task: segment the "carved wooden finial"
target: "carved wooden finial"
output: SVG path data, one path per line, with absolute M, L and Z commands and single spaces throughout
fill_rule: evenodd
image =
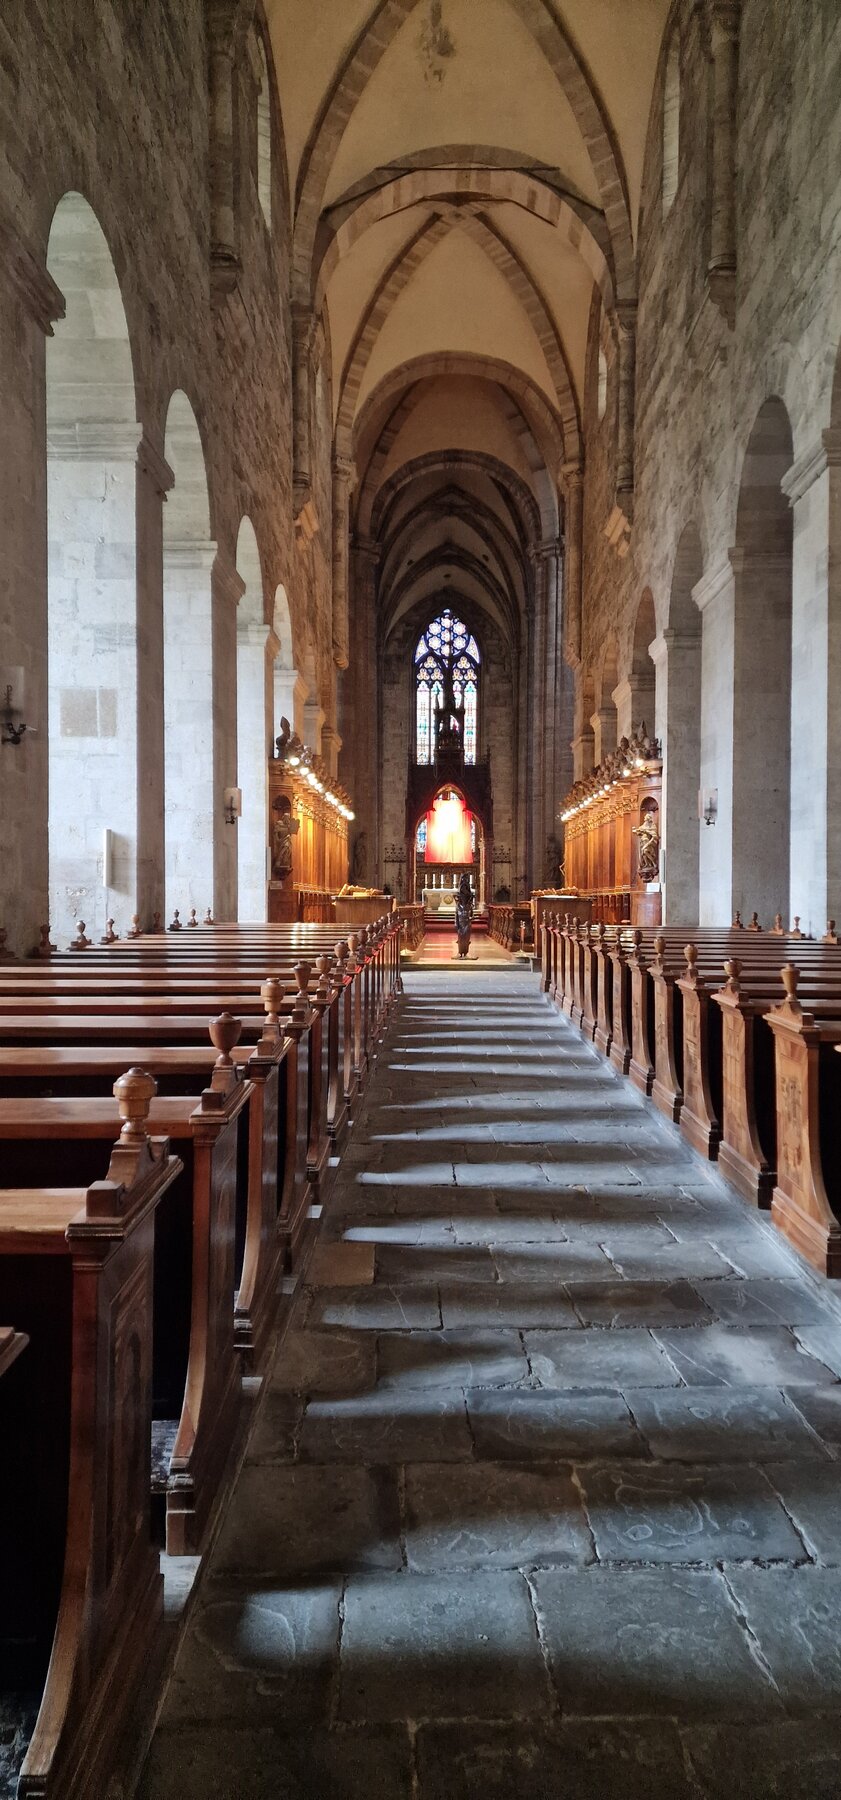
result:
M 123 1122 L 120 1135 L 120 1142 L 135 1144 L 143 1141 L 148 1137 L 147 1122 L 152 1100 L 157 1090 L 156 1081 L 150 1073 L 142 1068 L 136 1066 L 131 1068 L 114 1082 L 113 1090 Z
M 758 914 L 755 910 L 752 914 L 750 923 L 748 929 L 753 932 L 761 932 L 762 928 L 759 922 Z
M 770 935 L 782 936 L 784 933 L 783 916 L 779 912 L 775 914 L 774 923 L 769 934 Z
M 140 921 L 140 916 L 135 913 L 132 917 L 131 927 L 127 933 L 127 939 L 137 939 L 142 935 L 142 931 Z
M 800 929 L 800 915 L 795 915 L 792 928 L 789 934 L 793 939 L 800 939 L 804 936 Z
M 215 921 L 212 915 L 212 911 L 210 905 L 207 908 L 205 917 L 203 923 L 207 926 L 213 925 Z
M 661 935 L 657 935 L 654 940 L 654 951 L 658 960 L 662 961 L 666 949 L 665 938 Z
M 734 915 L 732 929 L 743 929 L 743 923 L 740 911 L 736 910 Z
M 209 1035 L 212 1043 L 219 1052 L 214 1069 L 227 1070 L 233 1067 L 231 1052 L 238 1042 L 241 1035 L 242 1027 L 241 1021 L 227 1012 L 223 1012 L 209 1024 Z
M 30 953 L 32 957 L 44 960 L 50 957 L 56 951 L 56 945 L 50 940 L 50 926 L 47 922 L 39 927 L 39 941 Z
M 301 1019 L 306 1014 L 309 1004 L 309 983 L 312 972 L 312 964 L 308 961 L 302 961 L 295 965 L 293 972 L 295 976 L 297 987 L 297 992 L 295 997 L 294 1012 L 297 1018 Z
M 161 914 L 158 910 L 153 913 L 152 934 L 158 934 L 162 932 L 163 928 L 161 918 Z
M 326 1004 L 329 999 L 330 991 L 330 975 L 335 959 L 331 953 L 321 953 L 316 960 L 315 966 L 319 976 L 315 997 L 316 1001 Z
M 261 985 L 260 993 L 266 1015 L 266 1026 L 270 1033 L 277 1033 L 279 1029 L 279 1014 L 283 999 L 284 991 L 282 983 L 273 978 L 268 978 Z
M 179 909 L 174 909 L 173 918 L 167 929 L 171 932 L 178 931 L 182 929 L 179 912 Z
M 338 940 L 334 947 L 334 952 L 337 963 L 337 972 L 340 983 L 345 978 L 347 971 L 347 964 L 350 952 L 348 940 Z M 402 924 L 406 925 L 408 922 L 404 920 Z
M 79 920 L 78 924 L 76 938 L 69 944 L 69 949 L 75 951 L 82 951 L 91 946 L 91 941 L 86 935 L 86 928 L 84 920 Z
M 693 975 L 697 974 L 698 949 L 696 945 L 690 942 L 684 948 L 684 954 L 689 973 Z
M 198 923 L 196 908 L 194 907 L 190 911 L 190 916 L 187 922 L 187 928 L 198 928 Z
M 119 941 L 119 935 L 114 932 L 114 920 L 111 918 L 106 921 L 106 933 L 100 940 L 102 944 L 107 945 Z
M 791 963 L 786 963 L 780 971 L 785 993 L 786 1002 L 793 1004 L 797 1002 L 797 992 L 800 976 L 800 972 L 797 966 Z
M 822 940 L 825 943 L 837 943 L 838 939 L 836 929 L 836 920 L 832 918 L 828 920 L 826 933 Z
M 736 994 L 740 993 L 740 977 L 743 963 L 737 958 L 732 958 L 725 961 L 724 970 L 727 978 L 726 985 L 729 991 Z

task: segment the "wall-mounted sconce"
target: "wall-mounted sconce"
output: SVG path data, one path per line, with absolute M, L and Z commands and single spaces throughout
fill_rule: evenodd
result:
M 698 804 L 699 820 L 701 818 L 706 826 L 715 825 L 717 819 L 718 805 L 718 791 L 716 787 L 708 790 L 699 789 Z
M 242 791 L 237 787 L 229 787 L 224 790 L 224 814 L 226 823 L 235 825 L 242 812 Z
M 8 668 L 0 669 L 0 743 L 19 746 L 28 727 L 23 718 L 24 708 L 24 674 L 22 668 Z

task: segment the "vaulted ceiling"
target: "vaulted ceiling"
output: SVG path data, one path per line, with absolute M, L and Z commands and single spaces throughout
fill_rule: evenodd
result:
M 369 530 L 378 492 L 403 466 L 455 452 L 492 458 L 536 499 L 540 536 L 551 535 L 563 468 L 582 465 L 581 421 L 587 333 L 594 293 L 600 292 L 608 319 L 617 302 L 633 305 L 640 189 L 651 99 L 670 0 L 343 0 L 314 7 L 311 0 L 267 0 L 295 207 L 293 287 L 298 309 L 326 310 L 331 350 L 336 451 L 355 461 L 357 522 Z M 449 550 L 463 528 L 453 522 L 442 548 Z

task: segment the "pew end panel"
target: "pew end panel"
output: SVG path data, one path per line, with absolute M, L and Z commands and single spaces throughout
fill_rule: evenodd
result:
M 153 1268 L 154 1219 L 160 1201 L 182 1168 L 165 1143 L 142 1142 L 140 1113 L 128 1118 L 104 1179 L 86 1190 L 7 1190 L 0 1195 L 0 1292 L 12 1285 L 24 1307 L 34 1355 L 23 1358 L 9 1380 L 20 1385 L 10 1397 L 24 1428 L 18 1446 L 32 1473 L 17 1490 L 24 1503 L 12 1527 L 2 1518 L 2 1553 L 15 1549 L 15 1585 L 3 1582 L 5 1621 L 15 1590 L 39 1614 L 29 1653 L 43 1680 L 43 1694 L 17 1789 L 26 1800 L 80 1800 L 107 1789 L 122 1761 L 124 1728 L 152 1698 L 156 1645 L 161 1642 L 163 1592 L 158 1553 L 152 1539 L 150 1498 Z M 4 1484 L 0 1510 L 6 1509 L 12 1484 Z
M 841 1020 L 819 1024 L 797 999 L 798 971 L 788 964 L 782 972 L 787 997 L 765 1016 L 774 1038 L 777 1129 L 777 1174 L 771 1202 L 771 1218 L 797 1250 L 822 1274 L 835 1278 L 841 1277 L 841 1224 L 831 1203 L 825 1180 L 825 1167 L 831 1169 L 834 1189 L 841 1199 L 841 1166 L 832 1161 L 841 1089 L 841 1067 L 835 1054 L 841 1046 Z
M 690 943 L 685 950 L 687 969 L 677 983 L 682 997 L 683 1021 L 683 1104 L 680 1117 L 680 1130 L 693 1147 L 709 1160 L 717 1160 L 721 1135 L 721 1010 L 711 1006 L 709 989 L 698 973 L 696 947 Z

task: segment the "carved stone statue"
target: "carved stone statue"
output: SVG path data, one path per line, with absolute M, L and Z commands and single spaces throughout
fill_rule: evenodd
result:
M 559 881 L 561 854 L 560 845 L 556 837 L 552 836 L 547 839 L 545 861 L 545 875 L 544 879 L 546 887 L 553 890 L 558 887 Z
M 471 924 L 473 913 L 473 895 L 469 875 L 465 871 L 461 877 L 457 894 L 455 910 L 458 955 L 462 958 L 466 957 L 469 951 L 471 938 Z
M 657 809 L 651 808 L 643 812 L 639 825 L 632 827 L 632 834 L 638 838 L 638 873 L 641 880 L 648 881 L 656 880 L 659 875 L 659 861 L 660 839 Z
M 292 839 L 297 833 L 299 828 L 297 820 L 293 819 L 289 802 L 284 796 L 279 796 L 273 805 L 273 812 L 271 832 L 271 867 L 273 880 L 283 881 L 293 872 L 293 850 Z
M 351 862 L 351 881 L 353 885 L 358 886 L 365 885 L 367 870 L 367 833 L 362 829 L 356 836 L 353 847 Z

